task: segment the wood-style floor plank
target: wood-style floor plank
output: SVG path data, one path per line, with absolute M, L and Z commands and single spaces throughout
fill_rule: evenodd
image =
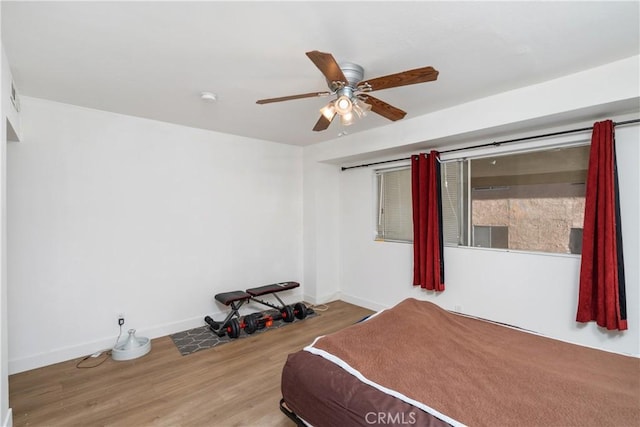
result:
M 325 305 L 329 308 L 318 316 L 182 357 L 169 336 L 152 340 L 152 351 L 139 359 L 116 362 L 109 358 L 100 366 L 90 369 L 79 369 L 75 367 L 81 358 L 9 376 L 9 404 L 12 409 L 14 426 L 50 426 L 54 427 L 89 426 L 139 427 L 144 426 L 261 426 L 290 427 L 294 424 L 279 410 L 281 371 L 288 355 L 311 343 L 315 337 L 333 332 L 348 326 L 373 312 L 338 300 Z M 92 359 L 82 364 L 87 366 Z

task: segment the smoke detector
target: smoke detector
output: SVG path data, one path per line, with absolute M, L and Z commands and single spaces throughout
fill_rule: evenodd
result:
M 201 99 L 205 101 L 213 102 L 217 101 L 217 95 L 213 93 L 209 92 L 202 92 L 201 95 Z

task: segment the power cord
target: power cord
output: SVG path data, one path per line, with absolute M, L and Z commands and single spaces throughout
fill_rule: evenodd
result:
M 315 312 L 324 312 L 328 310 L 329 308 L 329 306 L 325 304 L 317 305 L 316 305 L 310 304 L 312 305 L 307 305 L 307 308 L 311 309 Z
M 120 339 L 122 332 L 122 326 L 124 323 L 124 321 L 119 320 L 119 333 L 117 338 L 116 339 L 114 346 L 115 347 L 118 343 Z
M 76 364 L 76 368 L 81 369 L 89 369 L 97 367 L 101 365 L 108 359 L 112 352 L 110 348 L 106 350 L 102 350 L 86 356 L 82 359 Z M 100 362 L 93 365 L 85 366 L 81 365 L 85 362 L 90 359 L 94 359 L 99 357 L 102 355 L 106 356 L 100 360 Z M 114 348 L 118 343 L 122 334 L 122 326 L 124 322 L 119 321 L 119 333 L 114 345 Z
M 86 356 L 76 364 L 76 368 L 81 369 L 88 369 L 97 367 L 101 365 L 108 359 L 111 354 L 111 350 L 103 350 L 105 351 L 100 351 L 87 356 Z M 87 366 L 83 366 L 82 364 L 89 359 L 93 358 L 97 358 L 101 356 L 101 355 L 105 355 L 104 356 L 100 362 L 96 364 Z

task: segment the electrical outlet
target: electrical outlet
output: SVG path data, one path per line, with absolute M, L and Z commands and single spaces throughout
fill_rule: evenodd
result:
M 120 314 L 118 316 L 118 325 L 120 326 L 124 325 L 125 321 L 124 319 L 124 315 Z

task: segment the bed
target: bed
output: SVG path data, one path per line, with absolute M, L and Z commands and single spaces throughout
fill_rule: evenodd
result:
M 318 338 L 303 350 L 289 355 L 282 372 L 281 388 L 282 392 L 281 410 L 299 425 L 329 426 L 383 425 L 456 426 L 640 426 L 640 359 L 563 342 L 504 325 L 449 312 L 430 302 L 410 298 L 338 332 Z

